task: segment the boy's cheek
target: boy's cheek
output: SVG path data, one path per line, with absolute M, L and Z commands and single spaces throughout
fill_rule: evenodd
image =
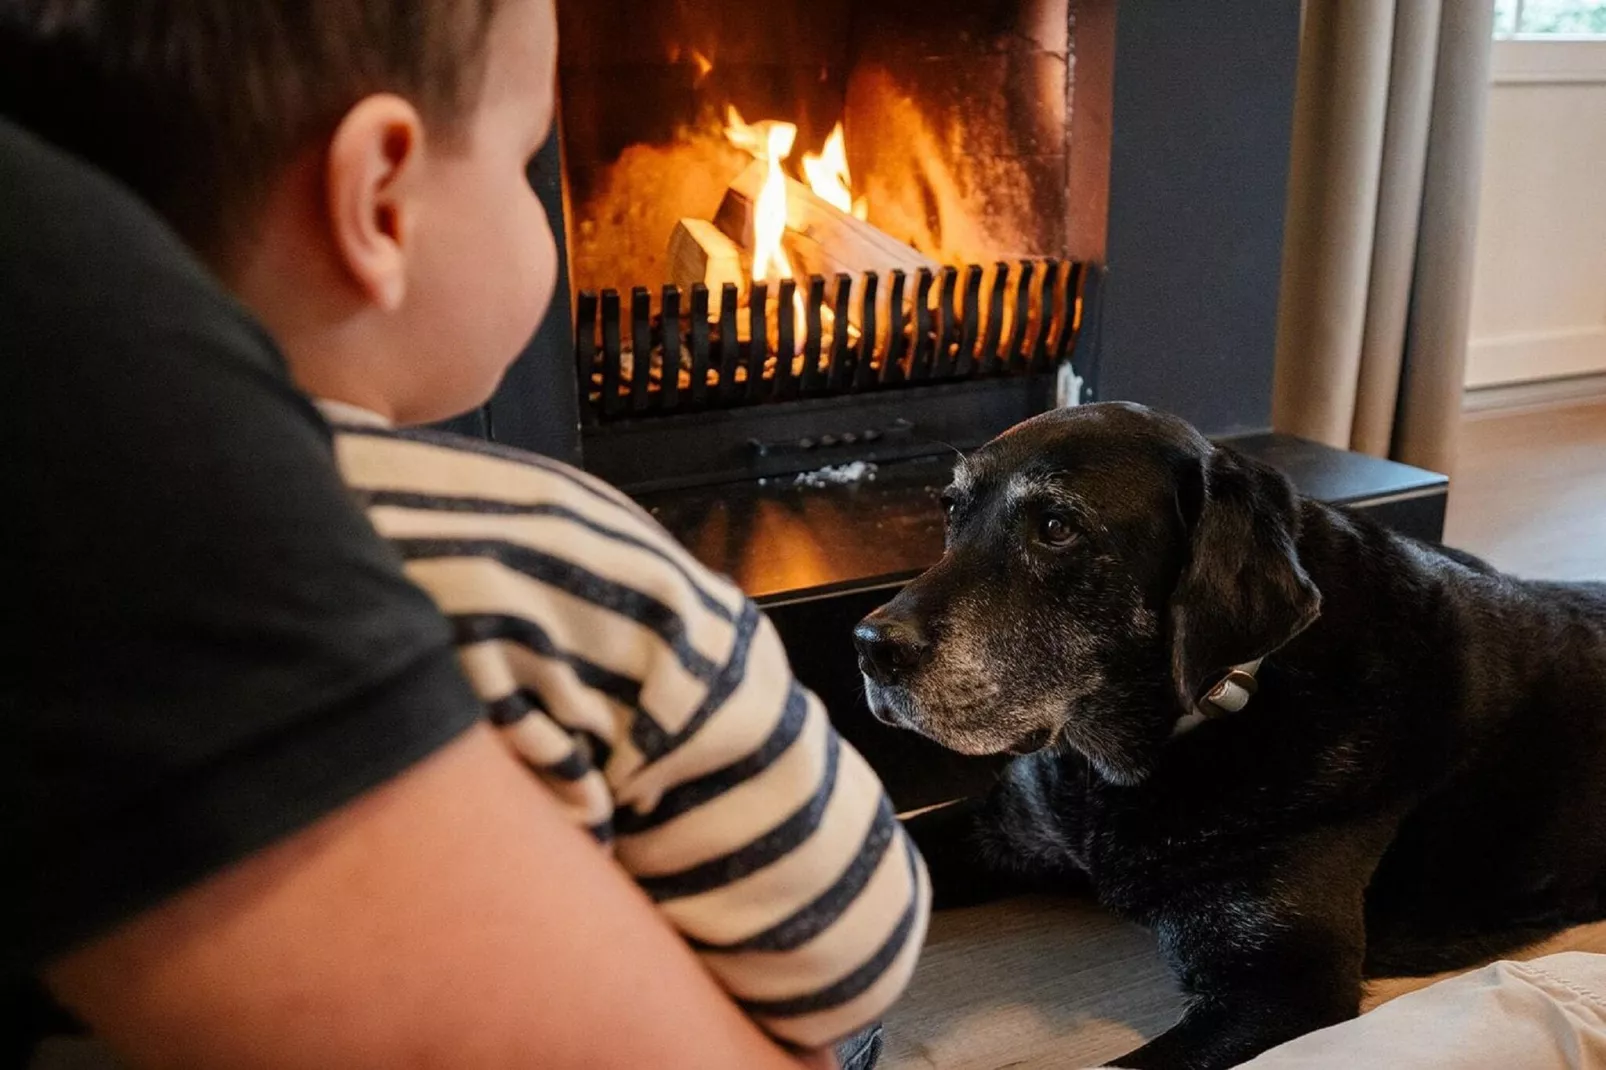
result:
M 531 247 L 535 250 L 534 320 L 538 323 L 545 315 L 550 305 L 554 293 L 558 269 L 558 252 L 553 232 L 544 210 L 538 207 L 537 236 Z

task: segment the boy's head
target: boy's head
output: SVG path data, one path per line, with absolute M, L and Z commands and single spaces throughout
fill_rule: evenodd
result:
M 443 418 L 482 403 L 529 336 L 550 298 L 557 265 L 552 235 L 525 169 L 552 127 L 555 29 L 548 0 L 11 0 L 0 9 L 0 109 L 125 181 L 167 217 L 277 336 L 301 385 L 311 393 L 368 407 L 406 424 Z

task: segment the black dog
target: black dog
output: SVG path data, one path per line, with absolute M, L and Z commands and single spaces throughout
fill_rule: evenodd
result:
M 917 817 L 911 827 L 930 865 L 940 907 L 1027 889 L 1088 889 L 1113 910 L 1152 927 L 1191 1001 L 1180 1023 L 1117 1066 L 1227 1068 L 1289 1038 L 1356 1015 L 1365 972 L 1422 972 L 1472 962 L 1606 913 L 1606 585 L 1518 582 L 1469 557 L 1393 534 L 1358 514 L 1297 497 L 1279 473 L 1207 440 L 1181 421 L 1134 406 L 1098 405 L 1050 413 L 1017 427 L 960 464 L 943 502 L 949 522 L 945 557 L 855 630 L 870 703 L 877 716 L 965 753 L 1019 753 L 989 798 Z

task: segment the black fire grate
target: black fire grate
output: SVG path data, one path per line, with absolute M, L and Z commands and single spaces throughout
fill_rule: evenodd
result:
M 885 296 L 878 275 L 810 277 L 803 289 L 799 324 L 797 282 L 782 279 L 776 288 L 754 283 L 744 305 L 737 285 L 725 283 L 713 308 L 709 288 L 698 282 L 687 295 L 679 286 L 665 285 L 656 311 L 648 288 L 636 286 L 626 309 L 617 291 L 581 292 L 577 302 L 576 362 L 587 424 L 996 377 L 1037 375 L 1051 371 L 1074 350 L 1092 272 L 1084 262 L 1054 260 L 919 271 L 912 280 L 899 270 L 887 275 Z

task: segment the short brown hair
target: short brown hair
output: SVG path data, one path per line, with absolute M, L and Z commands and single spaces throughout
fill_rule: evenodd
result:
M 483 77 L 487 28 L 501 0 L 3 0 L 0 4 L 0 111 L 128 184 L 156 208 L 204 255 L 217 255 L 249 230 L 266 191 L 292 157 L 332 132 L 343 115 L 365 95 L 391 91 L 412 100 L 428 122 L 449 122 L 472 104 Z

